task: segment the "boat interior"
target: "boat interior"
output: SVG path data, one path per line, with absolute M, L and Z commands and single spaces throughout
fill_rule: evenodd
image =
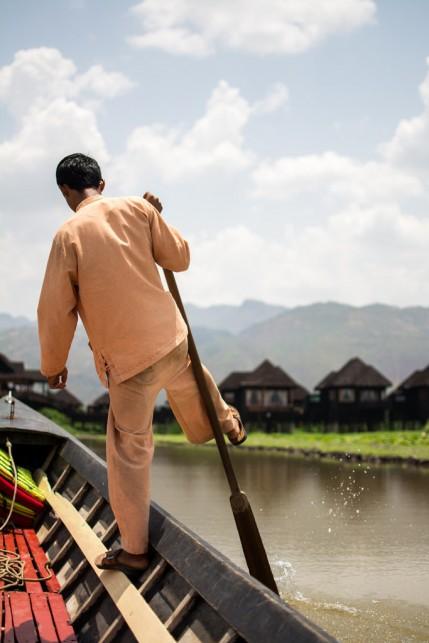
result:
M 0 587 L 1 605 L 1 641 L 82 641 L 86 642 L 167 641 L 232 643 L 243 641 L 335 641 L 329 635 L 286 604 L 283 600 L 230 561 L 156 504 L 152 502 L 150 523 L 151 565 L 137 578 L 130 579 L 120 572 L 98 570 L 92 562 L 98 553 L 120 545 L 118 528 L 108 501 L 106 463 L 78 440 L 38 413 L 16 400 L 13 419 L 2 399 L 0 403 L 0 448 L 4 450 L 7 438 L 11 441 L 13 457 L 17 466 L 30 470 L 38 488 L 45 495 L 45 506 L 28 527 L 9 523 L 0 534 L 0 548 L 10 552 L 7 556 L 19 555 L 25 566 L 24 581 L 20 586 Z

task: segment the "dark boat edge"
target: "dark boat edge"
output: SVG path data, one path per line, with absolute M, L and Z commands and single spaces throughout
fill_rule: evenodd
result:
M 239 567 L 199 536 L 152 501 L 150 520 L 150 544 L 198 593 L 243 639 L 252 643 L 290 641 L 297 643 L 329 643 L 337 640 L 308 619 Z M 98 456 L 78 439 L 39 413 L 17 400 L 14 420 L 8 417 L 6 405 L 1 403 L 6 398 L 0 398 L 0 431 L 4 438 L 7 430 L 8 435 L 19 434 L 20 442 L 31 443 L 36 434 L 52 446 L 51 457 L 58 454 L 75 470 L 93 486 L 104 499 L 108 502 L 107 470 L 105 461 Z

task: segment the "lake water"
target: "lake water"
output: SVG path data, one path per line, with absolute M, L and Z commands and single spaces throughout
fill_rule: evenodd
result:
M 429 641 L 429 470 L 322 461 L 317 459 L 296 458 L 288 455 L 235 449 L 231 454 L 240 484 L 250 500 L 282 595 L 287 601 L 342 641 L 353 643 L 401 643 Z M 163 446 L 156 449 L 152 478 L 152 497 L 167 510 L 211 543 L 237 564 L 245 566 L 229 503 L 228 486 L 215 448 Z

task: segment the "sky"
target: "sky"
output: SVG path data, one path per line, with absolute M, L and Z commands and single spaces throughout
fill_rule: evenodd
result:
M 359 306 L 377 302 L 403 306 L 429 306 L 429 3 L 418 0 L 264 0 L 146 0 L 139 2 L 100 0 L 2 0 L 0 32 L 0 311 L 34 318 L 45 266 L 53 234 L 71 214 L 55 185 L 55 167 L 61 157 L 79 150 L 98 159 L 107 182 L 105 195 L 156 193 L 164 204 L 164 217 L 190 241 L 192 261 L 189 271 L 177 276 L 184 300 L 200 305 L 238 304 L 249 297 L 290 307 L 321 301 L 338 301 Z

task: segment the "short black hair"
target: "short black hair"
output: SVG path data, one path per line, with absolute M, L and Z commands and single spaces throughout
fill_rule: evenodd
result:
M 56 170 L 56 180 L 58 185 L 66 185 L 73 189 L 80 191 L 86 188 L 92 187 L 97 188 L 102 180 L 101 170 L 97 161 L 90 157 L 80 153 L 74 153 L 63 158 L 59 163 Z

